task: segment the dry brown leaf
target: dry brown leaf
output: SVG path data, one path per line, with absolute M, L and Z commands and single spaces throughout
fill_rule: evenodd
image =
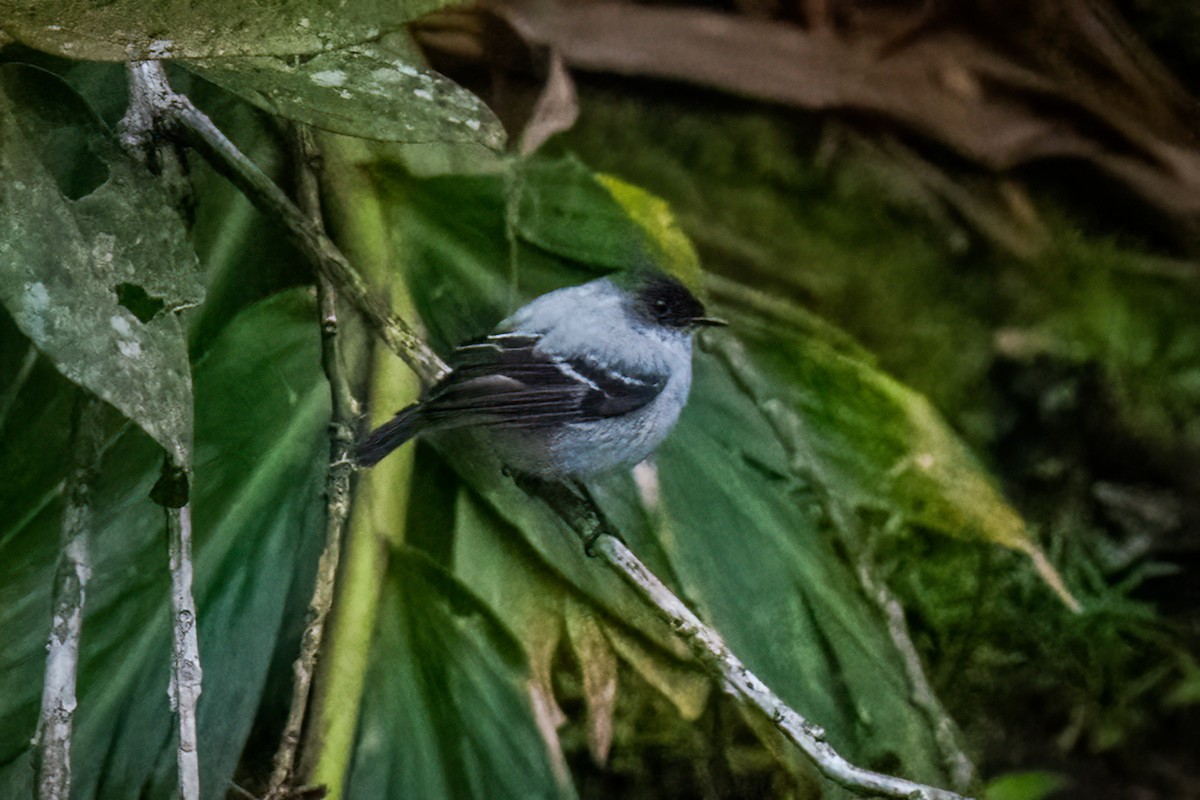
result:
M 559 4 L 530 0 L 508 0 L 488 6 L 532 45 L 555 48 L 571 68 L 679 81 L 765 101 L 808 109 L 863 112 L 881 117 L 993 170 L 1006 170 L 1043 158 L 1086 161 L 1195 233 L 1200 230 L 1200 155 L 1189 127 L 1186 96 L 1101 3 L 1066 0 L 1051 14 L 1025 9 L 1035 28 L 1023 41 L 1036 56 L 1004 50 L 962 25 L 937 25 L 916 34 L 901 48 L 889 48 L 885 33 L 841 37 L 811 32 L 789 24 L 691 8 L 632 5 L 609 2 Z M 1062 36 L 1062 17 L 1074 23 L 1089 22 L 1074 39 Z M 1056 31 L 1057 39 L 1043 46 L 1036 46 Z M 862 23 L 864 31 L 887 27 Z
M 587 735 L 589 750 L 594 761 L 601 765 L 606 763 L 613 739 L 614 725 L 613 721 L 618 687 L 618 660 L 615 652 L 594 612 L 568 596 L 565 603 L 565 616 L 567 633 L 581 669 L 584 698 L 587 710 Z
M 574 85 L 560 54 L 552 50 L 549 56 L 548 73 L 545 84 L 519 139 L 518 150 L 523 156 L 535 151 L 553 135 L 570 129 L 578 119 L 579 107 Z

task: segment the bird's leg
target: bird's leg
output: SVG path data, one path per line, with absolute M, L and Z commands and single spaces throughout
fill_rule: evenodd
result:
M 602 508 L 595 498 L 587 484 L 580 480 L 574 478 L 571 482 L 574 489 L 594 513 L 596 525 L 595 529 L 586 536 L 584 543 L 585 554 L 589 557 L 595 557 L 594 546 L 602 534 L 607 534 L 620 538 L 616 532 L 617 530 L 604 514 Z
M 607 534 L 617 536 L 616 529 L 608 520 L 586 484 L 576 479 L 565 482 L 552 481 L 530 474 L 520 472 L 506 467 L 505 474 L 513 479 L 515 484 L 528 495 L 540 498 L 547 503 L 570 525 L 578 531 L 583 538 L 585 554 L 590 557 L 594 556 L 594 545 L 601 535 Z M 586 530 L 580 530 L 577 524 L 580 519 L 587 519 L 589 523 Z

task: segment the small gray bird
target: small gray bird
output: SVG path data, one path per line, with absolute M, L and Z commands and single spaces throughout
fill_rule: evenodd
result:
M 680 282 L 664 274 L 626 273 L 615 280 L 608 277 L 553 291 L 531 301 L 501 323 L 490 336 L 457 348 L 451 372 L 423 398 L 365 437 L 357 451 L 362 466 L 372 466 L 405 442 L 423 432 L 468 426 L 485 430 L 501 462 L 517 472 L 551 480 L 578 480 L 636 464 L 650 455 L 670 431 L 686 402 L 691 382 L 692 334 L 701 326 L 725 324 L 705 315 L 704 307 Z

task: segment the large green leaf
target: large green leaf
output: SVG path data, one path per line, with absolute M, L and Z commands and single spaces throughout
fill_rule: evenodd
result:
M 265 3 L 248 3 L 237 0 L 165 0 L 153 3 L 129 0 L 0 0 L 0 29 L 26 45 L 67 58 L 106 61 L 258 55 L 293 55 L 318 53 L 373 39 L 445 4 L 444 0 L 408 0 L 404 2 L 382 2 L 378 0 L 275 0 Z
M 620 203 L 611 196 L 597 176 L 575 159 L 531 160 L 517 166 L 511 190 L 516 193 L 514 228 L 521 240 L 560 257 L 605 270 L 622 270 L 638 264 L 650 264 L 661 261 L 654 242 L 644 235 L 637 222 Z
M 199 707 L 199 741 L 204 796 L 224 797 L 254 720 L 293 584 L 310 582 L 321 537 L 328 390 L 321 375 L 315 309 L 306 292 L 294 291 L 258 304 L 231 323 L 196 370 L 197 442 L 192 502 L 195 540 L 195 587 L 205 684 Z M 170 660 L 171 625 L 163 511 L 147 498 L 162 461 L 154 442 L 131 428 L 108 443 L 94 500 L 93 576 L 88 588 L 73 749 L 74 798 L 169 797 L 174 787 L 174 728 L 166 694 Z M 36 722 L 62 503 L 55 475 L 47 474 L 6 501 L 0 535 L 0 622 L 6 645 L 0 659 L 0 782 L 18 779 Z M 6 475 L 22 466 L 17 455 L 62 439 L 56 431 L 69 407 L 70 385 L 42 368 L 15 406 L 0 467 Z
M 477 97 L 425 66 L 418 52 L 399 54 L 378 45 L 358 45 L 300 60 L 271 57 L 216 59 L 186 62 L 187 68 L 273 114 L 310 124 L 322 129 L 362 138 L 411 143 L 447 143 L 470 142 L 494 149 L 502 148 L 506 136 L 498 119 Z
M 538 159 L 513 163 L 505 174 L 439 176 L 417 181 L 393 164 L 378 164 L 373 171 L 388 199 L 397 254 L 412 271 L 409 279 L 434 346 L 444 351 L 489 329 L 528 298 L 568 283 L 637 265 L 654 264 L 660 249 L 593 173 L 575 159 Z M 438 313 L 428 313 L 433 297 L 441 303 Z
M 391 798 L 556 798 L 574 794 L 556 780 L 531 708 L 527 667 L 518 644 L 488 609 L 461 584 L 413 550 L 394 554 L 380 609 L 365 692 L 366 696 L 346 796 L 355 800 L 387 800 Z
M 788 451 L 791 470 L 820 484 L 826 493 L 845 509 L 873 509 L 911 524 L 952 536 L 995 543 L 1028 555 L 1041 578 L 1072 608 L 1078 605 L 1014 508 L 1006 501 L 982 465 L 924 397 L 882 372 L 857 348 L 841 344 L 838 334 L 819 324 L 799 325 L 803 312 L 782 302 L 771 302 L 745 291 L 736 292 L 740 339 L 745 349 L 731 342 L 714 346 L 768 418 Z
M 742 391 L 724 365 L 707 354 L 698 356 L 692 397 L 678 426 L 657 454 L 665 529 L 663 541 L 684 593 L 722 634 L 733 650 L 788 703 L 827 730 L 831 743 L 860 763 L 892 771 L 898 762 L 905 776 L 938 784 L 944 779 L 928 722 L 909 701 L 910 691 L 903 669 L 875 609 L 865 602 L 852 567 L 837 552 L 834 533 L 822 521 L 823 508 L 810 486 L 793 478 L 784 447 L 754 401 Z
M 203 295 L 194 254 L 181 221 L 159 181 L 119 151 L 108 130 L 77 95 L 53 75 L 25 65 L 8 64 L 0 67 L 0 262 L 0 300 L 24 332 L 66 377 L 113 405 L 157 440 L 181 464 L 190 463 L 192 400 L 185 338 L 178 311 L 198 304 Z

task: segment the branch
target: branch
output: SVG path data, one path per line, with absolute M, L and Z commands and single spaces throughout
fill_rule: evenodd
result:
M 598 507 L 588 498 L 581 497 L 563 485 L 522 476 L 517 479 L 522 489 L 546 502 L 584 542 L 590 552 L 601 559 L 653 607 L 689 647 L 696 658 L 736 701 L 761 713 L 810 759 L 821 774 L 843 787 L 863 795 L 914 800 L 961 800 L 960 794 L 860 768 L 847 761 L 826 742 L 824 729 L 810 723 L 777 696 L 735 656 L 717 632 L 705 624 L 649 570 L 618 538 L 608 531 Z
M 330 387 L 332 402 L 332 417 L 330 425 L 330 461 L 326 481 L 326 541 L 319 562 L 315 585 L 308 612 L 308 620 L 302 636 L 300 652 L 293 665 L 294 679 L 291 705 L 276 757 L 265 800 L 279 800 L 289 795 L 288 784 L 292 779 L 317 659 L 322 643 L 325 625 L 332 603 L 343 535 L 350 508 L 350 483 L 353 470 L 354 421 L 357 416 L 354 399 L 341 363 L 338 345 L 337 289 L 325 274 L 318 274 L 318 287 L 322 334 L 322 365 Z M 318 232 L 322 229 L 319 190 L 316 172 L 319 156 L 310 129 L 296 125 L 294 152 L 298 171 L 297 190 L 300 206 Z
M 197 704 L 202 688 L 202 673 L 198 644 L 197 616 L 192 590 L 193 567 L 192 556 L 192 525 L 190 504 L 186 502 L 176 507 L 170 500 L 163 502 L 161 495 L 154 498 L 165 506 L 168 536 L 169 561 L 172 578 L 172 603 L 174 615 L 173 653 L 169 692 L 172 709 L 178 716 L 179 743 L 177 753 L 179 790 L 182 800 L 199 800 L 200 796 L 196 719 Z M 186 492 L 186 473 L 173 466 L 168 459 L 164 464 L 164 476 L 156 487 L 157 493 L 166 481 L 171 484 L 171 492 Z
M 40 719 L 34 742 L 39 748 L 38 800 L 68 800 L 71 788 L 71 763 L 70 756 L 79 656 L 79 648 L 87 583 L 91 575 L 90 536 L 92 521 L 91 494 L 96 478 L 103 437 L 101 419 L 103 404 L 95 398 L 81 395 L 76 405 L 73 427 L 74 454 L 66 489 L 67 499 L 62 518 L 62 548 L 55 578 L 52 625 L 48 641 Z
M 337 247 L 304 212 L 299 209 L 278 186 L 232 143 L 190 99 L 173 91 L 169 85 L 161 62 L 147 61 L 130 64 L 131 81 L 141 81 L 150 87 L 148 91 L 130 94 L 131 118 L 146 117 L 156 121 L 154 126 L 180 134 L 183 140 L 240 189 L 261 212 L 282 222 L 292 235 L 294 245 L 309 258 L 317 272 L 337 287 L 367 318 L 386 345 L 411 367 L 424 382 L 432 384 L 449 371 L 447 366 L 409 325 L 392 311 L 378 292 L 372 292 L 363 278 Z M 144 107 L 133 112 L 135 103 Z
M 197 705 L 202 689 L 202 671 L 198 645 L 197 616 L 193 592 L 192 527 L 188 473 L 184 465 L 178 465 L 168 456 L 164 461 L 162 475 L 151 492 L 151 499 L 165 508 L 169 564 L 172 579 L 173 636 L 172 667 L 168 690 L 172 710 L 177 714 L 179 739 L 177 751 L 178 787 L 181 800 L 200 800 L 198 747 L 196 729 Z M 155 62 L 131 62 L 128 66 L 129 104 L 119 126 L 120 143 L 130 153 L 141 158 L 149 169 L 159 175 L 180 195 L 186 190 L 179 158 L 172 151 L 160 149 L 159 134 L 171 126 L 170 117 L 161 110 L 174 106 L 174 97 L 161 65 Z

